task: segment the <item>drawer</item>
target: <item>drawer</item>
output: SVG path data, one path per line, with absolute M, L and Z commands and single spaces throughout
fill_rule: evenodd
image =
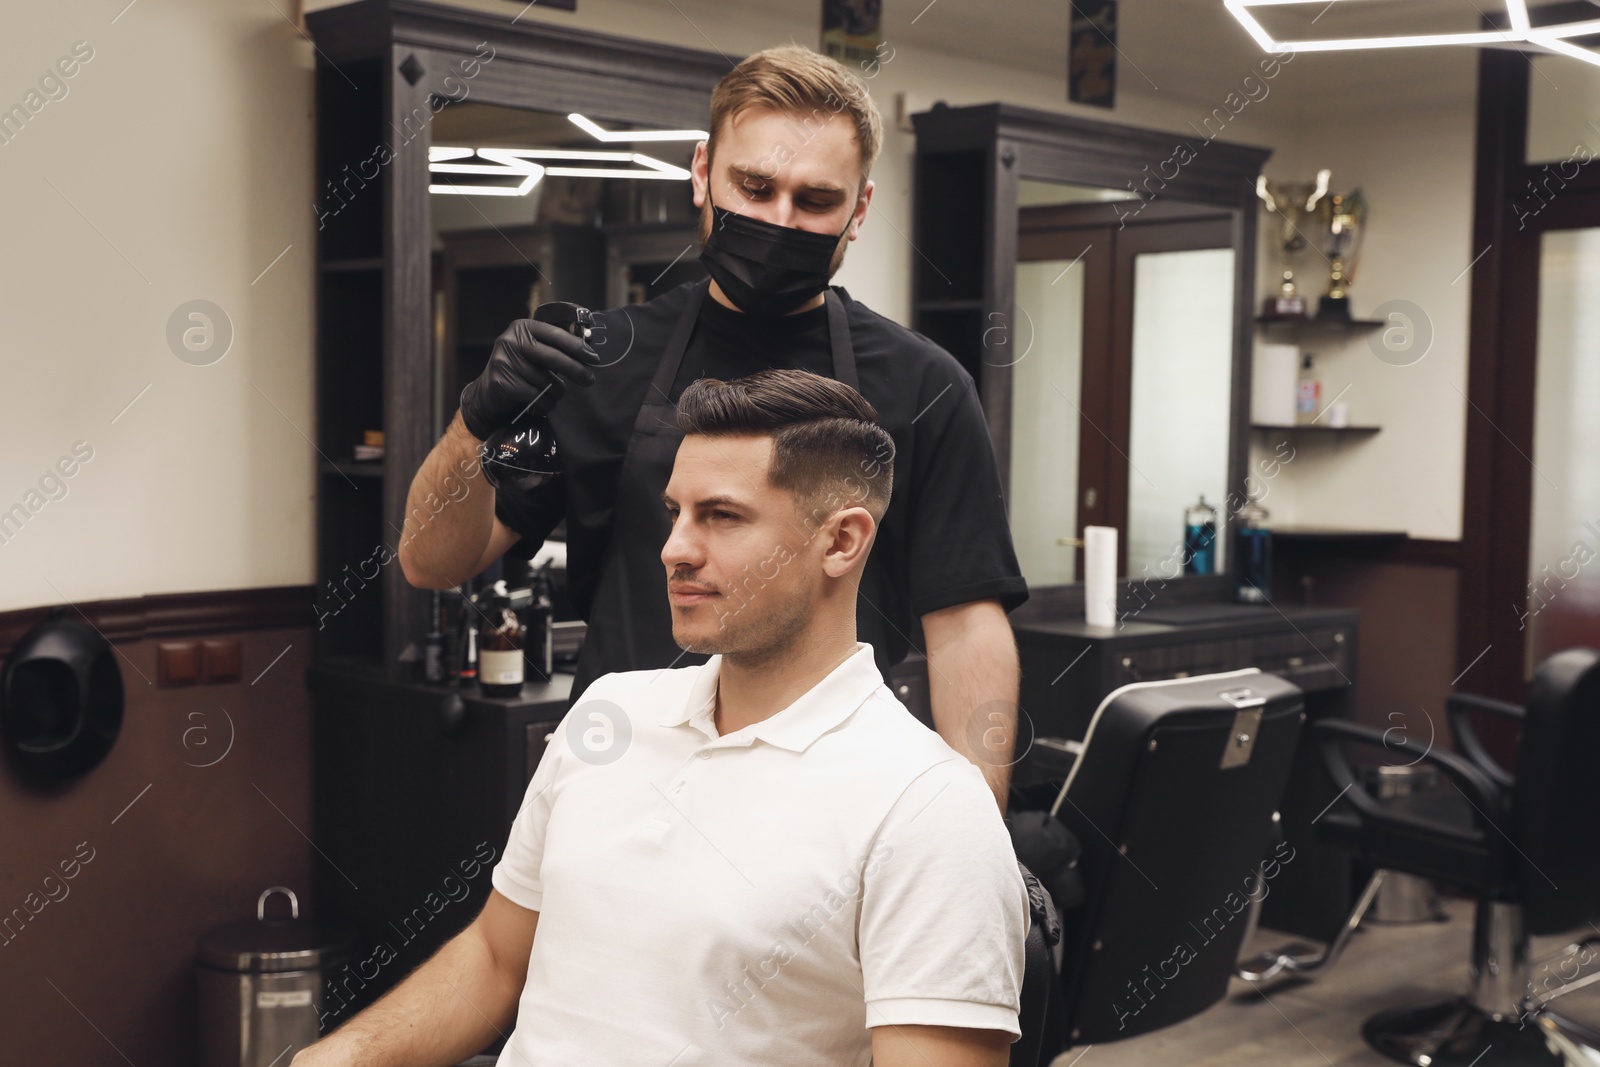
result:
M 1111 663 L 1112 689 L 1133 682 L 1183 678 L 1238 669 L 1250 665 L 1239 641 L 1200 641 L 1143 647 L 1113 653 Z
M 1353 678 L 1351 650 L 1353 643 L 1350 630 L 1345 627 L 1306 628 L 1302 633 L 1264 636 L 1251 640 L 1255 647 L 1253 665 L 1291 681 L 1304 690 L 1313 691 L 1339 688 L 1350 684 Z

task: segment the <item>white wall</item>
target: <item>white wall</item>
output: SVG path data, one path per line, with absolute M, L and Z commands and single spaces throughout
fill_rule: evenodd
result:
M 5 399 L 0 504 L 43 503 L 0 551 L 0 610 L 79 599 L 312 582 L 313 386 L 312 49 L 272 5 L 143 0 L 130 6 L 67 0 L 12 11 L 0 44 L 0 107 L 19 101 L 57 59 L 85 40 L 95 54 L 0 152 L 7 254 L 0 261 L 0 395 Z M 1371 241 L 1356 285 L 1358 313 L 1380 295 L 1404 296 L 1425 306 L 1439 331 L 1433 350 L 1408 379 L 1348 360 L 1347 373 L 1383 432 L 1349 465 L 1301 454 L 1275 487 L 1274 519 L 1404 527 L 1419 536 L 1455 537 L 1459 527 L 1463 401 L 1447 384 L 1463 385 L 1466 282 L 1449 282 L 1470 257 L 1471 54 L 1463 51 L 1459 85 L 1427 78 L 1380 114 L 1323 91 L 1328 78 L 1371 92 L 1360 63 L 1383 69 L 1384 57 L 1296 57 L 1261 99 L 1230 122 L 1225 139 L 1279 147 L 1268 173 L 1289 176 L 1332 165 L 1339 183 L 1361 180 L 1375 204 Z M 578 15 L 532 8 L 523 16 L 739 55 L 786 39 L 816 45 L 817 5 L 731 5 L 702 0 L 581 0 Z M 913 112 L 934 103 L 1009 102 L 1066 111 L 1062 73 L 978 60 L 917 45 L 908 6 L 890 0 L 887 35 L 896 53 L 870 85 L 886 113 L 903 90 Z M 1156 77 L 1156 89 L 1124 66 L 1118 109 L 1102 118 L 1182 132 L 1223 103 L 1223 94 L 1254 67 L 1254 45 L 1219 22 L 1204 76 L 1167 77 L 1161 72 L 1197 47 L 1189 32 L 1123 39 L 1125 58 Z M 838 279 L 860 299 L 901 322 L 908 320 L 911 134 L 891 128 L 876 173 L 875 213 Z M 231 351 L 213 366 L 195 367 L 176 359 L 164 338 L 169 315 L 192 298 L 220 304 L 236 331 Z M 78 440 L 95 450 L 53 501 L 27 495 Z M 518 8 L 493 0 L 470 5 L 509 18 Z M 1128 3 L 1127 25 L 1156 14 Z
M 1269 161 L 1265 173 L 1274 178 L 1311 177 L 1320 166 L 1331 167 L 1334 192 L 1361 187 L 1370 203 L 1367 233 L 1350 291 L 1354 317 L 1369 318 L 1388 300 L 1412 304 L 1410 316 L 1432 334 L 1431 345 L 1421 344 L 1422 329 L 1408 338 L 1399 325 L 1386 338 L 1397 347 L 1381 359 L 1372 345 L 1384 345 L 1385 330 L 1355 335 L 1340 343 L 1331 334 L 1302 339 L 1302 349 L 1316 352 L 1325 404 L 1344 391 L 1351 424 L 1383 427 L 1376 436 L 1337 441 L 1296 437 L 1294 459 L 1270 485 L 1271 523 L 1402 530 L 1414 537 L 1452 540 L 1461 537 L 1461 495 L 1464 473 L 1470 264 L 1478 250 L 1470 249 L 1474 131 L 1475 56 L 1462 50 L 1453 75 L 1454 99 L 1447 104 L 1344 116 L 1334 113 L 1309 123 Z M 1307 283 L 1319 263 L 1323 274 L 1306 290 L 1319 297 L 1326 286 L 1326 264 L 1309 252 L 1300 260 L 1299 279 Z M 1264 247 L 1257 278 L 1263 297 L 1277 281 Z M 1258 457 L 1277 442 L 1255 441 Z
M 312 576 L 312 370 L 312 106 L 310 50 L 271 5 L 141 2 L 117 16 L 121 5 L 75 1 L 12 9 L 0 46 L 0 108 L 22 101 L 54 62 L 83 40 L 94 54 L 0 151 L 5 255 L 0 256 L 0 394 L 4 399 L 4 446 L 0 450 L 0 509 L 28 499 L 47 469 L 82 440 L 94 453 L 0 550 L 0 609 L 159 592 L 309 583 Z M 235 337 L 226 357 L 206 368 L 176 359 L 165 339 L 168 317 L 181 303 L 198 298 L 218 303 L 232 321 Z

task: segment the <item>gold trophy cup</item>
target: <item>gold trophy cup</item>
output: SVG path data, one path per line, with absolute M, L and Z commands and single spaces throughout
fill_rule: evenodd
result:
M 1335 194 L 1327 198 L 1320 207 L 1319 214 L 1325 239 L 1325 246 L 1331 265 L 1329 289 L 1319 302 L 1316 318 L 1320 320 L 1351 321 L 1348 287 L 1352 280 L 1367 216 L 1368 204 L 1360 188 L 1348 194 Z
M 1302 227 L 1326 196 L 1331 172 L 1324 168 L 1318 172 L 1315 182 L 1302 183 L 1269 182 L 1264 175 L 1258 177 L 1256 192 L 1268 211 L 1278 215 L 1277 242 L 1283 267 L 1282 280 L 1277 293 L 1266 298 L 1262 317 L 1277 319 L 1299 319 L 1308 317 L 1306 298 L 1299 293 L 1294 278 L 1294 263 L 1296 258 L 1309 244 Z

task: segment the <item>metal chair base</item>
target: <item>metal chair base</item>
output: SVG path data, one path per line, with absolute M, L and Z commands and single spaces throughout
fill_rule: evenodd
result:
M 1361 1030 L 1368 1044 L 1388 1058 L 1419 1067 L 1593 1067 L 1600 1063 L 1600 1053 L 1584 1029 L 1548 1012 L 1522 1018 L 1510 1015 L 1499 1019 L 1473 1006 L 1466 997 L 1458 997 L 1446 1002 L 1425 1007 L 1386 1012 L 1368 1019 Z

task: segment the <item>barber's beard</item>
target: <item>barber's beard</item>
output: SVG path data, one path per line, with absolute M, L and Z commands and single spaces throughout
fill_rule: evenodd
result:
M 713 222 L 711 199 L 709 195 L 701 209 L 698 223 L 697 242 L 699 248 L 703 248 L 710 235 Z M 832 279 L 842 265 L 849 239 L 847 233 L 841 237 L 830 258 L 828 269 L 828 279 Z

